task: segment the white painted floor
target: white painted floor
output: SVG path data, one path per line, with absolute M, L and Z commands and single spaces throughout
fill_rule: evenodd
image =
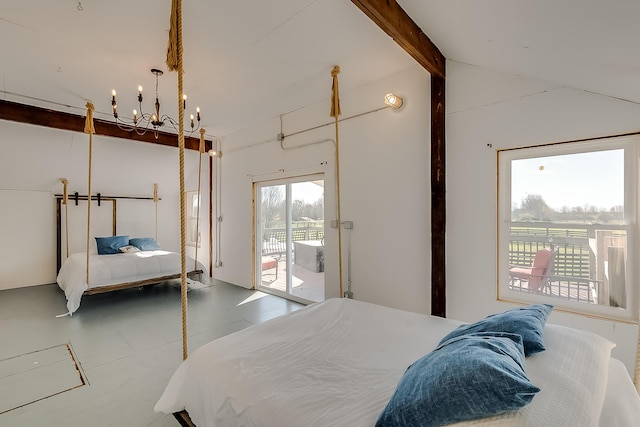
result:
M 55 318 L 66 311 L 66 299 L 56 284 L 0 291 L 0 361 L 31 352 L 70 343 L 88 384 L 22 407 L 0 414 L 0 427 L 103 426 L 179 426 L 171 415 L 156 414 L 153 408 L 173 373 L 182 360 L 180 291 L 178 283 L 83 297 L 79 310 L 71 317 Z M 188 291 L 189 347 L 190 351 L 214 339 L 277 316 L 297 310 L 302 305 L 270 295 L 214 281 L 210 287 Z M 0 388 L 0 400 L 19 392 Z M 45 376 L 39 381 L 57 381 L 54 376 Z

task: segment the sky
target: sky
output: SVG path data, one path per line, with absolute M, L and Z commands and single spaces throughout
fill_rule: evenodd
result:
M 310 181 L 295 183 L 292 186 L 292 200 L 302 200 L 306 203 L 312 204 L 323 197 L 324 191 L 324 180 L 319 180 L 317 181 Z
M 622 149 L 515 160 L 512 163 L 512 189 L 511 196 L 512 204 L 519 208 L 523 198 L 530 194 L 541 195 L 546 204 L 555 210 L 560 211 L 564 205 L 570 208 L 585 205 L 608 209 L 613 206 L 622 206 L 624 202 L 624 153 Z

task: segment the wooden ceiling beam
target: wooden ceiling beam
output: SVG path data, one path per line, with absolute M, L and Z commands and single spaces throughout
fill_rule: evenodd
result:
M 84 132 L 85 116 L 71 114 L 4 100 L 0 100 L 0 119 L 69 131 Z M 144 135 L 140 135 L 133 131 L 129 132 L 120 128 L 113 122 L 94 118 L 95 134 L 105 136 L 169 146 L 178 147 L 178 135 L 159 131 L 157 139 L 153 132 L 148 132 Z M 199 138 L 185 137 L 185 148 L 198 151 L 199 147 Z M 212 141 L 205 139 L 205 152 L 212 148 Z
M 431 198 L 431 315 L 446 317 L 446 214 L 445 151 L 445 83 L 446 73 L 444 56 L 395 0 L 350 0 L 359 8 L 375 23 L 390 36 L 411 56 L 430 73 L 431 87 L 431 135 L 429 141 L 431 149 L 431 181 L 429 187 Z
M 421 29 L 400 6 L 395 0 L 350 0 L 375 23 L 431 74 L 444 79 L 445 75 L 445 58 L 437 47 Z

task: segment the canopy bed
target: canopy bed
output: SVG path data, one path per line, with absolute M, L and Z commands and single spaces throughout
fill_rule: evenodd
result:
M 104 234 L 90 241 L 89 250 L 89 281 L 86 280 L 87 254 L 69 234 L 69 204 L 88 202 L 88 196 L 75 193 L 65 202 L 64 194 L 56 196 L 57 214 L 57 242 L 58 268 L 57 283 L 66 294 L 68 312 L 73 313 L 78 309 L 82 296 L 160 283 L 166 281 L 180 278 L 181 259 L 179 253 L 162 250 L 154 237 L 117 236 L 117 200 L 158 201 L 157 197 L 104 196 L 98 195 L 91 197 L 94 208 L 94 231 Z M 189 268 L 187 274 L 191 280 L 207 281 L 206 268 L 191 257 L 187 257 Z M 100 215 L 95 211 L 106 210 Z M 65 205 L 64 215 L 62 209 Z
M 56 196 L 57 216 L 57 263 L 58 269 L 57 282 L 64 291 L 67 299 L 68 314 L 71 315 L 78 309 L 82 295 L 87 295 L 159 283 L 172 279 L 181 279 L 181 288 L 182 300 L 186 300 L 187 277 L 200 280 L 204 278 L 205 267 L 199 262 L 186 256 L 184 230 L 181 230 L 181 253 L 165 251 L 157 244 L 158 186 L 154 184 L 153 197 L 111 196 L 91 195 L 92 173 L 92 136 L 95 131 L 93 124 L 93 105 L 88 101 L 85 132 L 89 134 L 88 195 L 81 196 L 77 192 L 71 197 L 77 207 L 80 201 L 86 201 L 86 243 L 83 253 L 70 249 L 70 229 L 75 228 L 69 225 L 69 203 L 68 180 L 62 178 L 63 194 Z M 128 235 L 117 235 L 117 199 L 140 200 L 153 200 L 155 208 L 155 237 L 138 237 L 132 238 Z M 111 204 L 111 213 L 106 215 L 109 225 L 101 224 L 102 236 L 95 226 L 92 230 L 92 216 L 91 209 L 93 201 L 97 201 L 98 211 L 104 203 Z M 184 135 L 182 134 L 180 165 L 180 185 L 181 225 L 185 228 L 184 171 Z M 204 148 L 204 129 L 200 131 L 200 161 Z M 62 260 L 62 243 L 64 237 L 66 260 Z M 61 206 L 65 206 L 64 215 L 64 226 L 63 226 Z M 187 271 L 187 263 L 194 267 Z M 200 179 L 198 179 L 198 194 L 200 191 Z M 197 260 L 197 243 L 195 256 Z M 199 222 L 199 210 L 197 216 Z

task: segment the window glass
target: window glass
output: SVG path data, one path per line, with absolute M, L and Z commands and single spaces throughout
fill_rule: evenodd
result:
M 498 296 L 502 299 L 526 302 L 547 302 L 559 308 L 612 318 L 636 319 L 637 293 L 632 281 L 635 267 L 629 263 L 634 245 L 637 204 L 636 190 L 637 174 L 637 158 L 629 137 L 579 143 L 571 143 L 504 151 L 499 152 L 499 265 Z

